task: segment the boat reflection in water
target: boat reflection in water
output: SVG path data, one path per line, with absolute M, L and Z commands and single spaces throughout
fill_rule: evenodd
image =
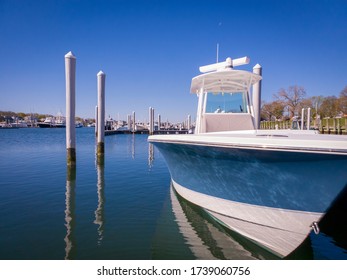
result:
M 211 216 L 210 216 L 200 208 L 181 197 L 180 197 L 171 184 L 170 191 L 170 195 L 173 213 L 180 232 L 189 248 L 196 259 L 206 260 L 221 259 L 247 260 L 256 259 L 277 259 L 278 257 L 255 245 L 251 242 L 239 235 L 229 231 L 215 222 Z

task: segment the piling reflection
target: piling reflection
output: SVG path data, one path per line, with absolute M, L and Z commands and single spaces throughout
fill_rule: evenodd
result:
M 135 135 L 133 132 L 132 137 L 132 158 L 135 159 Z
M 64 239 L 65 243 L 65 259 L 74 259 L 76 252 L 76 240 L 74 230 L 75 232 L 75 202 L 76 196 L 75 192 L 76 184 L 76 165 L 68 165 L 67 168 L 66 184 L 65 203 L 66 204 L 65 211 L 65 217 L 66 235 Z
M 150 169 L 152 168 L 154 160 L 154 148 L 153 144 L 149 143 L 148 144 L 148 165 Z
M 105 189 L 104 170 L 104 156 L 102 155 L 103 156 L 98 156 L 96 161 L 97 179 L 97 186 L 98 204 L 97 208 L 94 213 L 95 213 L 95 217 L 94 224 L 98 225 L 97 231 L 98 235 L 97 244 L 100 245 L 103 239 L 105 215 L 105 211 L 104 207 L 105 203 L 105 194 L 104 187 Z

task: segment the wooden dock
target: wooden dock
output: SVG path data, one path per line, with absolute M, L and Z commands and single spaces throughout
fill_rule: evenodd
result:
M 315 129 L 320 131 L 320 133 L 325 134 L 329 134 L 346 135 L 347 133 L 347 120 L 346 116 L 341 118 L 325 118 L 321 120 L 317 125 L 314 120 L 312 120 L 310 125 L 311 129 Z M 292 121 L 287 120 L 289 121 L 262 121 L 261 124 L 261 129 L 290 129 L 292 126 Z

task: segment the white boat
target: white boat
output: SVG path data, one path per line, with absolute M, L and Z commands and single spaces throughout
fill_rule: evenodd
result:
M 199 68 L 204 73 L 192 79 L 191 92 L 198 95 L 197 120 L 195 134 L 173 135 L 153 135 L 148 138 L 162 153 L 170 171 L 173 186 L 180 196 L 201 207 L 224 226 L 246 237 L 255 243 L 280 257 L 287 256 L 301 244 L 312 230 L 319 232 L 319 222 L 341 191 L 347 187 L 347 137 L 338 135 L 322 135 L 310 130 L 259 130 L 258 119 L 260 108 L 254 105 L 252 100 L 259 90 L 260 76 L 251 72 L 233 69 L 234 66 L 250 62 L 248 58 L 233 60 L 229 58 L 224 62 Z
M 61 113 L 58 113 L 57 117 L 46 117 L 44 121 L 42 122 L 38 122 L 37 125 L 41 128 L 65 128 L 66 126 L 66 122 L 65 117 L 63 117 Z
M 76 123 L 75 121 L 75 126 L 76 128 L 80 128 L 84 127 L 83 123 L 79 121 L 77 121 Z

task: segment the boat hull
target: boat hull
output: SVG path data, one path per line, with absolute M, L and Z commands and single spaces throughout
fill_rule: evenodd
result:
M 37 126 L 41 128 L 66 128 L 66 125 L 64 124 L 58 124 L 42 123 L 37 123 Z
M 293 152 L 231 147 L 219 147 L 215 146 L 160 142 L 153 141 L 165 158 L 169 168 L 174 187 L 181 196 L 204 209 L 217 220 L 227 227 L 241 234 L 277 255 L 283 257 L 287 255 L 300 245 L 311 231 L 313 222 L 319 221 L 336 197 L 347 184 L 347 160 L 345 155 Z

